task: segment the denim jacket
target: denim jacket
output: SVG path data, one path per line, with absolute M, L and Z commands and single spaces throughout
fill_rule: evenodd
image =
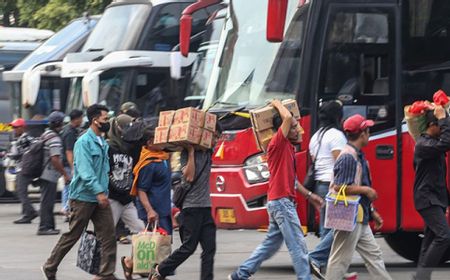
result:
M 100 138 L 89 128 L 86 133 L 81 136 L 76 142 L 74 148 L 74 174 L 69 189 L 69 199 L 78 200 L 88 202 L 97 202 L 96 195 L 100 193 L 108 194 L 108 185 L 109 181 L 108 176 L 110 170 L 108 152 L 108 144 L 101 136 Z

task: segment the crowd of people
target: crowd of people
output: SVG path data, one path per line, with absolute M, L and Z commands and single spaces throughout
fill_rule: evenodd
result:
M 311 139 L 309 149 L 314 167 L 314 185 L 311 190 L 306 188 L 296 180 L 295 144 L 302 141 L 302 130 L 297 119 L 276 99 L 271 104 L 279 113 L 273 120 L 275 133 L 267 149 L 268 163 L 270 173 L 267 208 L 269 215 L 269 227 L 265 239 L 243 263 L 228 276 L 232 280 L 248 279 L 256 273 L 262 262 L 272 257 L 284 242 L 288 248 L 297 279 L 311 279 L 311 274 L 320 279 L 349 279 L 355 275 L 348 272 L 355 250 L 361 255 L 370 275 L 375 279 L 391 279 L 383 261 L 381 249 L 375 240 L 369 221 L 373 220 L 376 230 L 382 227 L 383 219 L 371 203 L 379 197 L 372 187 L 369 165 L 362 150 L 369 142 L 370 129 L 375 123 L 358 114 L 343 120 L 343 108 L 339 101 L 324 102 L 319 109 L 319 128 Z M 95 104 L 87 109 L 88 129 L 80 134 L 83 114 L 75 109 L 70 115 L 70 123 L 63 127 L 64 113 L 54 112 L 48 116 L 49 127 L 40 138 L 44 149 L 43 171 L 40 177 L 41 199 L 39 235 L 60 234 L 55 227 L 53 215 L 57 181 L 62 176 L 66 182 L 62 202 L 62 211 L 67 214 L 70 230 L 62 235 L 42 268 L 46 279 L 56 279 L 56 272 L 61 261 L 78 240 L 91 220 L 101 246 L 100 270 L 94 279 L 115 279 L 116 249 L 116 225 L 120 219 L 133 234 L 143 231 L 147 225 L 155 222 L 171 236 L 173 229 L 170 154 L 153 144 L 155 126 L 145 126 L 138 140 L 126 141 L 124 136 L 139 120 L 139 113 L 133 104 L 124 106 L 121 114 L 110 120 L 106 106 Z M 450 230 L 445 218 L 445 210 L 449 204 L 445 180 L 445 153 L 450 150 L 450 120 L 442 107 L 437 106 L 427 114 L 427 130 L 417 141 L 414 158 L 416 177 L 414 187 L 415 206 L 426 223 L 425 234 L 415 279 L 430 280 L 432 267 L 436 267 L 450 244 Z M 213 151 L 184 144 L 180 159 L 182 179 L 192 184 L 178 217 L 182 245 L 154 268 L 148 278 L 152 280 L 160 280 L 174 274 L 177 267 L 193 254 L 199 243 L 202 247 L 200 279 L 205 280 L 213 279 L 216 244 L 216 228 L 211 212 L 209 181 Z M 324 228 L 324 200 L 327 193 L 337 193 L 345 184 L 347 195 L 360 195 L 356 225 L 353 231 Z M 20 158 L 36 141 L 25 132 L 25 122 L 19 119 L 11 123 L 17 137 L 17 191 L 23 207 L 23 217 L 14 223 L 29 223 L 38 216 L 27 195 L 27 187 L 35 178 L 25 176 Z M 296 202 L 299 193 L 321 214 L 319 232 L 321 240 L 315 249 L 308 252 L 297 211 Z M 133 257 L 123 256 L 121 261 L 126 279 L 133 279 Z M 216 141 L 222 130 L 218 122 L 215 135 Z

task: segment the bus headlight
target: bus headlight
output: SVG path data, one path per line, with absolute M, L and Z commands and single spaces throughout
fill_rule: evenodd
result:
M 267 156 L 264 154 L 259 154 L 249 158 L 245 161 L 243 169 L 247 180 L 250 184 L 260 183 L 268 181 L 270 174 L 267 162 Z

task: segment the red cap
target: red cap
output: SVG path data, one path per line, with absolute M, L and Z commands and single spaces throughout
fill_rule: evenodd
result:
M 351 116 L 345 120 L 343 125 L 344 131 L 352 133 L 357 133 L 362 131 L 369 127 L 371 127 L 375 124 L 372 120 L 368 120 L 366 119 L 362 116 L 358 114 Z
M 17 118 L 19 119 L 15 119 L 13 122 L 12 121 L 9 125 L 15 128 L 18 127 L 25 127 L 26 125 L 26 123 L 24 119 L 22 118 Z

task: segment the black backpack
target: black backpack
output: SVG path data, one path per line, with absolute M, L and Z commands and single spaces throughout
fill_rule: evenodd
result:
M 21 168 L 21 174 L 31 177 L 36 178 L 40 177 L 44 169 L 48 162 L 44 163 L 44 155 L 45 143 L 53 138 L 59 136 L 54 132 L 50 133 L 44 133 L 40 138 L 36 140 L 32 143 L 27 151 L 25 151 L 22 157 Z

